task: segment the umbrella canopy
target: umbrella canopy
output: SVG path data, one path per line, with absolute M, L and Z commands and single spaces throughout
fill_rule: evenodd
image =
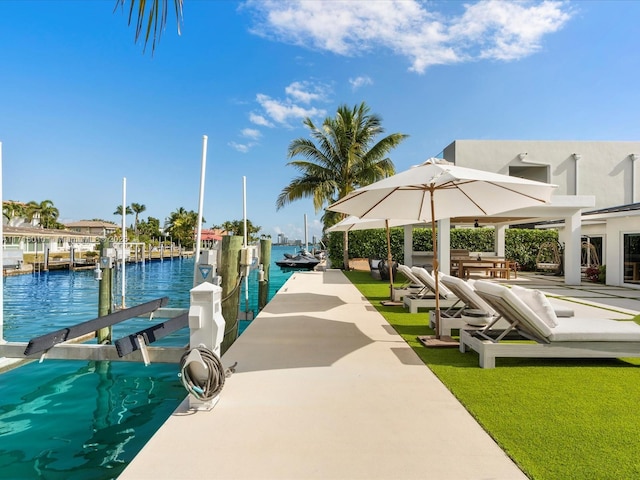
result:
M 376 219 L 370 218 L 362 219 L 355 216 L 348 216 L 336 224 L 328 228 L 326 232 L 359 230 L 389 228 L 410 225 L 418 222 L 413 219 Z
M 432 224 L 432 231 L 436 288 L 438 290 L 437 259 L 437 248 L 435 228 L 435 220 L 460 216 L 484 216 L 549 202 L 555 185 L 463 167 L 459 167 L 440 159 L 432 158 L 420 165 L 382 180 L 356 190 L 329 206 L 329 210 L 345 213 L 366 219 L 404 218 Z M 440 338 L 440 314 L 438 292 L 436 292 L 436 336 Z
M 369 218 L 365 219 L 361 219 L 355 216 L 349 216 L 326 230 L 327 232 L 361 230 L 386 228 L 387 254 L 387 261 L 389 268 L 390 299 L 393 299 L 393 271 L 390 236 L 390 228 L 418 223 L 416 220 L 406 219 L 373 219 Z

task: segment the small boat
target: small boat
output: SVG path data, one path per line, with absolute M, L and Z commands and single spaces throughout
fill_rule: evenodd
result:
M 289 269 L 312 270 L 320 263 L 320 260 L 315 257 L 304 249 L 294 255 L 285 253 L 283 259 L 275 262 L 276 265 L 284 269 Z

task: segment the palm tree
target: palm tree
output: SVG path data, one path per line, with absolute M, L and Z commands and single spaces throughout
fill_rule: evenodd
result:
M 7 219 L 8 225 L 12 226 L 16 226 L 21 222 L 23 222 L 27 214 L 27 209 L 25 204 L 23 203 L 11 200 L 3 201 L 3 216 Z
M 198 216 L 197 212 L 191 211 L 186 211 L 182 206 L 175 211 L 171 213 L 165 225 L 165 232 L 169 233 L 172 238 L 176 239 L 186 248 L 191 248 L 194 244 L 194 233 L 196 230 L 198 222 Z M 204 219 L 201 222 L 206 223 Z
M 146 210 L 146 206 L 144 204 L 140 204 L 132 202 L 131 204 L 131 208 L 135 214 L 134 227 L 134 231 L 136 236 L 138 232 L 138 228 L 139 214 L 145 211 Z
M 39 218 L 39 224 L 44 228 L 56 228 L 60 225 L 57 221 L 59 216 L 59 210 L 56 208 L 51 200 L 45 200 L 39 203 L 31 200 L 27 205 L 27 214 L 30 222 L 35 218 Z
M 117 215 L 122 216 L 122 205 L 118 205 L 116 209 L 113 213 L 113 215 Z M 130 206 L 126 206 L 126 207 L 125 211 L 126 215 L 131 215 L 134 213 L 131 208 Z
M 128 22 L 130 26 L 134 15 L 137 16 L 136 25 L 135 41 L 137 42 L 144 31 L 144 48 L 151 38 L 152 44 L 152 54 L 155 50 L 156 44 L 159 40 L 166 24 L 170 0 L 131 0 Z M 180 33 L 180 27 L 182 19 L 183 0 L 173 0 L 177 24 L 178 35 Z M 116 0 L 116 10 L 119 5 L 123 10 L 127 0 Z
M 276 204 L 278 210 L 289 203 L 306 197 L 312 198 L 316 213 L 356 189 L 396 173 L 393 163 L 386 155 L 409 135 L 394 133 L 376 141 L 377 137 L 384 132 L 379 115 L 369 114 L 370 108 L 363 102 L 350 109 L 344 104 L 338 108 L 335 118 L 326 118 L 321 127 L 317 127 L 309 117 L 304 120 L 304 124 L 310 131 L 311 139 L 299 138 L 292 141 L 288 149 L 288 158 L 300 156 L 306 160 L 295 160 L 288 163 L 299 171 L 300 175 L 292 180 L 290 184 L 284 188 L 278 197 Z M 345 215 L 334 212 L 325 211 L 322 218 L 325 229 L 339 221 Z M 348 268 L 348 232 L 344 232 L 344 268 Z

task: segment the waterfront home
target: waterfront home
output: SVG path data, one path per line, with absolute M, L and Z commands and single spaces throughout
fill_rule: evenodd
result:
M 640 141 L 557 141 L 523 140 L 455 140 L 444 148 L 440 157 L 459 166 L 500 173 L 554 184 L 558 187 L 549 207 L 533 212 L 518 212 L 529 218 L 493 219 L 458 219 L 464 224 L 496 225 L 496 253 L 503 253 L 504 229 L 511 225 L 535 221 L 539 228 L 557 228 L 564 251 L 565 282 L 569 284 L 579 284 L 581 280 L 581 243 L 586 240 L 595 249 L 601 265 L 606 265 L 606 285 L 640 287 L 640 192 L 635 163 L 640 157 Z M 411 249 L 411 226 L 405 228 L 405 257 L 410 262 L 414 253 Z M 443 227 L 460 225 L 455 218 L 441 223 Z M 440 258 L 441 266 L 448 269 L 449 258 Z M 448 253 L 446 237 L 441 253 Z

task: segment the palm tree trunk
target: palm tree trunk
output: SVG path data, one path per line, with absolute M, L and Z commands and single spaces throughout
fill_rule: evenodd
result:
M 344 231 L 343 234 L 343 269 L 345 270 L 349 270 L 349 261 L 348 240 L 348 231 Z

